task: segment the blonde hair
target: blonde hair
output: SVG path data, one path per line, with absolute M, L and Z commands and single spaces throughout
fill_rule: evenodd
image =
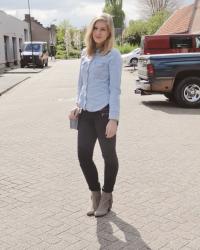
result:
M 93 38 L 93 33 L 94 27 L 97 21 L 103 21 L 106 23 L 108 30 L 109 34 L 108 37 L 101 48 L 100 49 L 101 54 L 105 55 L 106 54 L 113 48 L 114 44 L 115 37 L 114 30 L 114 26 L 112 16 L 106 13 L 102 13 L 101 15 L 94 18 L 91 22 L 87 29 L 86 35 L 85 36 L 86 52 L 88 56 L 92 56 L 95 54 L 96 50 L 96 44 Z

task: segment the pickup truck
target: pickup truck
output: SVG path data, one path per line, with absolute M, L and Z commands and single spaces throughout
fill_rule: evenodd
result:
M 168 98 L 183 107 L 200 107 L 200 53 L 177 53 L 175 54 L 170 54 L 144 55 L 139 57 L 138 66 L 138 75 L 139 79 L 136 80 L 136 88 L 135 93 L 143 95 L 154 94 L 164 94 Z

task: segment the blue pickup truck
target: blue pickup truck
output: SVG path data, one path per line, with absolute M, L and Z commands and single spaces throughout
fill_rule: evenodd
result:
M 140 56 L 138 63 L 138 78 L 136 82 L 136 88 L 135 93 L 143 95 L 156 94 L 164 94 L 168 98 L 183 107 L 200 107 L 200 53 L 178 53 L 176 54 L 168 54 L 146 55 Z

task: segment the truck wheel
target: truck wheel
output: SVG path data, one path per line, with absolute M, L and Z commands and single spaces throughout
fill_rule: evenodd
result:
M 175 102 L 176 101 L 174 95 L 174 93 L 170 92 L 172 93 L 165 93 L 164 96 L 170 100 L 168 101 Z
M 185 107 L 196 107 L 200 106 L 200 77 L 187 77 L 179 82 L 175 89 L 174 95 L 177 102 L 180 106 Z
M 44 68 L 44 61 L 42 61 L 40 67 L 40 68 Z
M 130 62 L 130 66 L 136 66 L 138 63 L 138 59 L 136 58 L 132 58 Z

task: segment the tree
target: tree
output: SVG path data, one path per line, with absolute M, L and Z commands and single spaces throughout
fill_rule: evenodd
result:
M 140 8 L 143 13 L 143 15 L 145 15 L 149 16 L 154 15 L 158 12 L 161 12 L 166 10 L 171 11 L 178 7 L 180 5 L 181 1 L 179 0 L 140 0 L 138 4 L 139 10 Z
M 147 21 L 143 20 L 131 20 L 129 23 L 128 27 L 125 30 L 123 35 L 124 39 L 124 41 L 130 43 L 132 45 L 138 44 L 139 45 L 141 40 L 141 36 L 146 34 L 148 33 L 147 26 L 148 28 Z
M 165 10 L 166 11 L 160 11 L 156 13 L 146 20 L 135 20 L 137 21 L 132 20 L 129 22 L 129 26 L 125 29 L 124 34 L 124 41 L 135 45 L 135 44 L 139 45 L 141 40 L 141 37 L 144 35 L 151 35 L 155 33 L 165 21 L 169 16 L 170 14 L 169 12 Z
M 65 36 L 66 29 L 71 26 L 68 20 L 65 20 L 57 26 L 57 30 L 56 31 L 57 35 L 56 50 L 57 51 L 56 56 L 58 58 L 63 58 L 63 59 L 67 57 L 66 47 Z
M 82 44 L 81 38 L 81 31 L 72 27 L 68 20 L 64 20 L 57 28 L 57 37 L 56 52 L 57 50 L 56 56 L 57 58 L 64 59 L 71 57 L 79 57 Z
M 169 11 L 165 10 L 162 10 L 157 12 L 148 19 L 147 26 L 147 33 L 150 35 L 155 33 L 167 19 L 170 15 Z
M 119 28 L 123 29 L 124 27 L 125 14 L 123 10 L 122 11 L 123 0 L 105 0 L 105 6 L 103 10 L 104 12 L 109 14 L 113 16 L 113 20 L 115 28 Z

